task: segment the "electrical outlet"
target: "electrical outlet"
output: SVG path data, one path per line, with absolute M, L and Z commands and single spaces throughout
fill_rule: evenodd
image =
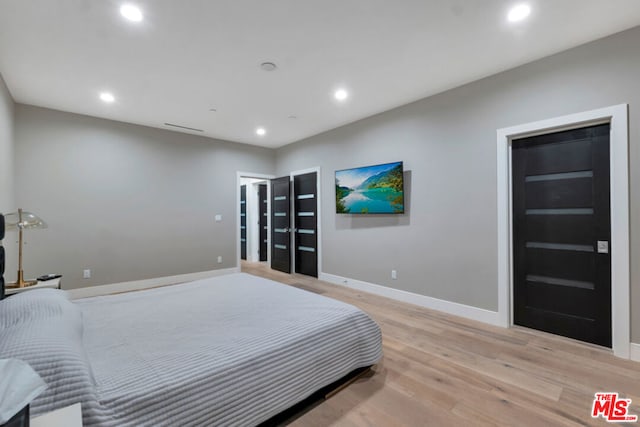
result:
M 217 262 L 220 263 L 222 263 L 222 256 L 218 256 L 217 258 Z
M 397 279 L 397 272 L 396 270 L 392 270 L 391 273 L 391 278 L 395 280 Z
M 90 269 L 87 269 L 83 270 L 83 278 L 85 279 L 87 279 L 91 278 L 91 271 Z

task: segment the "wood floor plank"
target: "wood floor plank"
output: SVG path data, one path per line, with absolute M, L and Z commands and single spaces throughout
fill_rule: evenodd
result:
M 380 325 L 383 336 L 383 358 L 370 377 L 360 379 L 329 399 L 302 413 L 287 424 L 296 427 L 352 426 L 357 427 L 440 426 L 550 426 L 609 425 L 601 418 L 591 419 L 591 408 L 595 392 L 610 391 L 632 399 L 631 413 L 640 415 L 640 363 L 615 358 L 609 349 L 521 327 L 501 328 L 450 315 L 321 281 L 307 276 L 285 274 L 271 270 L 263 263 L 242 263 L 243 271 L 346 302 L 364 310 Z

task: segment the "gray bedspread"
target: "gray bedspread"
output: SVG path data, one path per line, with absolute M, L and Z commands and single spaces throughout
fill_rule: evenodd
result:
M 379 327 L 365 313 L 351 305 L 247 274 L 233 274 L 180 285 L 124 294 L 75 300 L 82 313 L 84 330 L 83 341 L 95 387 L 95 402 L 88 402 L 91 410 L 84 413 L 84 426 L 222 426 L 226 425 L 251 426 L 266 420 L 357 368 L 374 364 L 381 358 L 381 337 Z

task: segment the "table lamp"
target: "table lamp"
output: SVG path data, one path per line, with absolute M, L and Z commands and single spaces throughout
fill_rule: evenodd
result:
M 19 230 L 19 256 L 17 278 L 16 282 L 7 284 L 6 287 L 13 288 L 20 288 L 33 285 L 37 283 L 37 281 L 25 281 L 23 271 L 23 230 L 40 229 L 47 228 L 47 224 L 40 218 L 36 215 L 18 208 L 18 211 L 5 215 L 5 229 L 11 231 Z

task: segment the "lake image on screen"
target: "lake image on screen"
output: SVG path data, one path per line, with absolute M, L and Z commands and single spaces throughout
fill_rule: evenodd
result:
M 345 213 L 366 214 L 373 213 L 404 213 L 403 170 L 402 162 L 401 162 L 337 171 L 336 176 L 336 213 Z

